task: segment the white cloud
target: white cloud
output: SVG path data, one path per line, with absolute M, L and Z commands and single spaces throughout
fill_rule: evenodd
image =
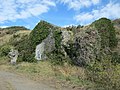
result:
M 110 2 L 111 3 L 109 3 L 104 7 L 100 9 L 94 10 L 90 11 L 92 12 L 81 13 L 75 16 L 74 19 L 82 24 L 87 24 L 92 22 L 93 21 L 102 17 L 110 18 L 111 19 L 120 18 L 120 4 L 118 3 L 115 4 Z
M 74 24 L 70 24 L 62 26 L 64 28 L 71 26 L 78 26 Z
M 81 23 L 79 24 L 88 24 L 92 19 L 93 21 L 94 16 L 88 13 L 82 13 L 76 16 L 75 17 L 76 21 L 79 22 Z
M 8 26 L 0 26 L 0 28 L 6 28 L 10 26 Z
M 68 4 L 68 8 L 70 9 L 79 10 L 82 8 L 86 7 L 90 7 L 90 6 L 99 4 L 100 2 L 100 0 L 57 0 L 60 2 L 66 4 Z
M 37 16 L 36 17 L 42 14 L 47 12 L 50 8 L 50 7 L 54 7 L 56 6 L 55 2 L 52 1 L 54 0 L 0 0 L 0 23 L 7 21 L 15 20 L 19 19 L 23 19 L 28 18 L 33 16 Z

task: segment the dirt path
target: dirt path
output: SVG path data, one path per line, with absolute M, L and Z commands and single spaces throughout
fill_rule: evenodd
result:
M 37 83 L 34 81 L 30 80 L 26 78 L 13 73 L 8 72 L 0 71 L 0 90 L 59 90 L 57 89 L 56 89 L 41 83 Z

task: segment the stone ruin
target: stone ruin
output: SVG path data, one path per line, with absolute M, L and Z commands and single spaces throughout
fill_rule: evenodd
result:
M 18 51 L 18 50 L 11 49 L 11 50 L 8 55 L 11 59 L 10 63 L 14 65 L 14 63 L 15 65 L 19 54 Z

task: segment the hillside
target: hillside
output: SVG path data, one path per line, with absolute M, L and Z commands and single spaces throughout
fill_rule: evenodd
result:
M 42 78 L 45 81 L 47 77 L 48 78 L 48 82 L 52 80 L 55 83 L 59 82 L 59 84 L 65 86 L 65 84 L 68 88 L 69 86 L 74 90 L 74 89 L 83 90 L 119 90 L 120 86 L 120 19 L 119 19 L 112 21 L 106 18 L 101 18 L 86 26 L 71 26 L 64 28 L 54 25 L 45 21 L 41 21 L 37 24 L 33 30 L 29 30 L 23 27 L 11 27 L 0 29 L 0 64 L 4 66 L 5 68 L 9 68 L 16 72 L 23 73 L 34 80 L 38 81 Z M 14 63 L 11 62 L 12 65 L 18 65 L 14 67 L 8 64 L 11 60 L 15 59 Z M 12 58 L 10 57 L 10 53 L 13 53 Z M 16 50 L 17 50 L 19 54 L 14 53 L 15 51 Z M 3 65 L 7 64 L 9 67 Z M 18 58 L 14 58 L 17 57 L 18 55 Z M 10 58 L 7 57 L 9 56 Z
M 9 42 L 10 38 L 14 35 L 20 35 L 29 34 L 30 32 L 31 31 L 26 28 L 22 26 L 11 26 L 13 27 L 1 28 L 0 29 L 0 46 L 5 44 Z

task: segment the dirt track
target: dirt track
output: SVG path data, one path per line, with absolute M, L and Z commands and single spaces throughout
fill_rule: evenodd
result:
M 22 77 L 16 74 L 8 72 L 0 71 L 0 90 L 59 90 L 57 89 L 56 89 L 41 83 L 37 83 L 34 81 L 28 79 L 24 77 Z

